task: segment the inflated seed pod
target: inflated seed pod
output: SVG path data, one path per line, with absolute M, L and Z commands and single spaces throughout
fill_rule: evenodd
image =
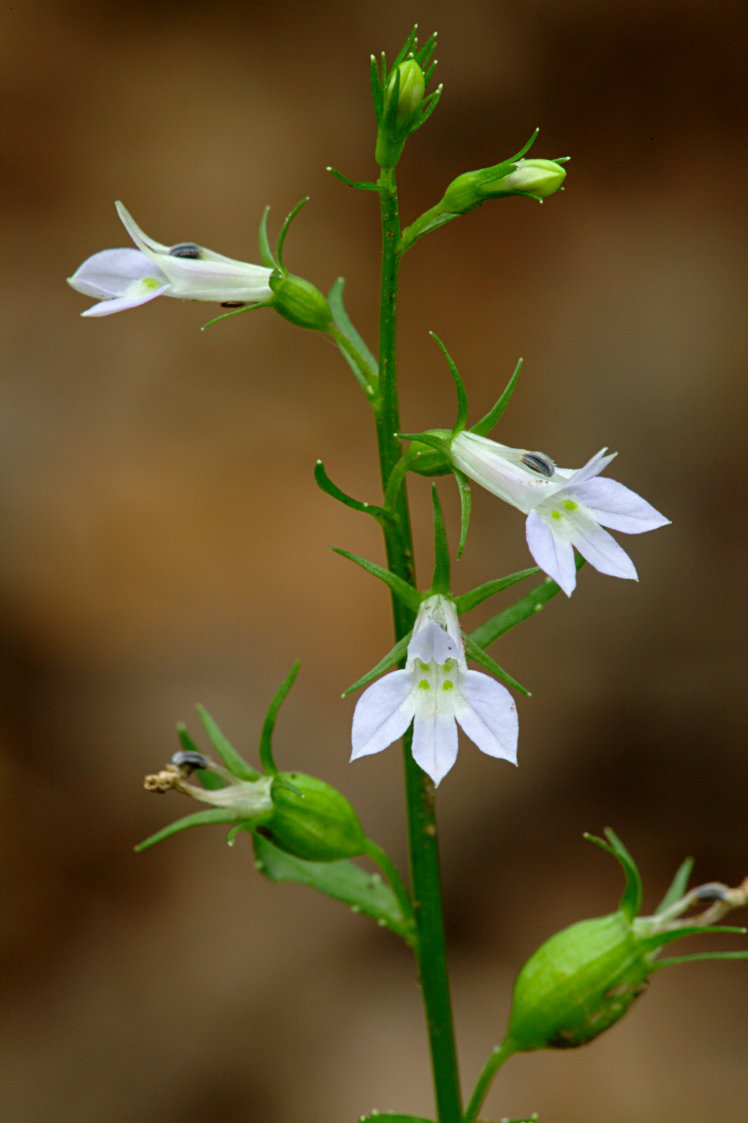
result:
M 617 911 L 611 915 L 579 922 L 559 932 L 546 941 L 523 966 L 516 981 L 506 1039 L 518 1052 L 545 1048 L 571 1048 L 587 1043 L 620 1019 L 646 987 L 653 965 L 624 912 Z
M 273 812 L 258 830 L 280 849 L 297 857 L 310 861 L 328 862 L 361 855 L 366 849 L 366 838 L 356 813 L 346 798 L 330 785 L 317 778 L 301 773 L 280 773 L 274 780 L 271 789 Z

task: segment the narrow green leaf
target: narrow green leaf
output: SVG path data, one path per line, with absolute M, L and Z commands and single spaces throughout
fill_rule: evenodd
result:
M 519 358 L 513 373 L 503 392 L 493 407 L 470 431 L 486 437 L 496 425 L 508 405 L 517 383 L 523 363 L 523 358 Z
M 458 559 L 462 557 L 466 545 L 472 505 L 472 495 L 469 483 L 466 476 L 456 468 L 452 470 L 458 487 L 461 517 L 460 528 L 460 535 L 457 554 Z
M 236 817 L 234 813 L 219 808 L 215 808 L 194 813 L 176 821 L 163 828 L 134 847 L 135 852 L 140 852 L 177 833 L 194 826 L 211 825 L 209 824 L 236 822 Z
M 278 771 L 274 761 L 272 750 L 272 739 L 275 723 L 279 709 L 291 689 L 296 678 L 300 667 L 300 661 L 296 660 L 288 675 L 277 691 L 270 704 L 266 713 L 262 729 L 259 748 L 259 756 L 262 767 L 266 775 L 276 776 Z
M 501 681 L 526 696 L 530 696 L 531 692 L 522 685 L 505 671 L 481 648 L 476 645 L 469 637 L 465 635 L 464 639 L 466 651 L 468 655 Z
M 537 575 L 540 571 L 538 567 L 532 567 L 500 578 L 489 581 L 455 598 L 458 614 L 462 614 L 472 609 L 490 597 L 499 593 L 519 582 L 529 577 Z
M 351 321 L 345 308 L 344 295 L 345 279 L 339 276 L 328 293 L 328 302 L 330 306 L 335 324 L 341 332 L 355 348 L 362 357 L 370 369 L 371 375 L 376 378 L 378 371 L 378 365 L 376 359 Z
M 356 564 L 367 572 L 385 583 L 399 600 L 416 613 L 422 600 L 421 595 L 404 580 L 389 570 L 348 551 L 337 547 L 330 547 L 334 552 Z
M 322 461 L 318 460 L 315 465 L 314 472 L 315 482 L 322 491 L 345 506 L 353 510 L 370 515 L 380 522 L 394 522 L 393 516 L 384 508 L 366 502 L 358 501 L 340 489 L 329 477 Z
M 265 838 L 255 832 L 253 838 L 257 868 L 262 875 L 272 882 L 294 882 L 314 888 L 327 895 L 350 905 L 353 911 L 370 916 L 382 926 L 387 927 L 408 942 L 411 938 L 410 927 L 402 916 L 395 895 L 378 874 L 366 871 L 349 860 L 326 862 L 309 862 L 284 853 Z
M 432 590 L 437 593 L 449 593 L 450 587 L 450 557 L 445 525 L 437 488 L 435 483 L 432 487 L 432 501 L 434 528 L 434 552 L 435 562 L 432 583 Z
M 694 858 L 687 857 L 683 862 L 676 873 L 671 884 L 662 900 L 655 911 L 655 915 L 659 915 L 684 896 L 686 892 L 689 879 L 694 863 Z
M 208 734 L 212 745 L 229 771 L 242 780 L 256 780 L 261 778 L 261 774 L 250 766 L 233 747 L 208 712 L 202 705 L 198 705 L 197 710 L 201 721 Z
M 537 586 L 528 594 L 509 608 L 498 614 L 472 632 L 470 638 L 484 650 L 497 639 L 518 624 L 530 618 L 543 608 L 545 604 L 561 591 L 559 586 L 547 576 L 542 583 Z M 584 563 L 584 559 L 578 557 L 576 561 L 578 570 Z
M 377 183 L 370 181 L 356 181 L 348 177 L 338 170 L 328 165 L 325 170 L 334 177 L 349 186 L 356 189 L 365 190 L 381 191 L 381 187 Z
M 373 1114 L 365 1117 L 360 1117 L 360 1123 L 434 1123 L 434 1121 L 421 1117 L 417 1117 L 410 1115 L 374 1112 Z
M 341 697 L 345 697 L 371 682 L 385 672 L 399 665 L 404 660 L 407 650 L 407 646 L 412 634 L 409 632 L 406 636 L 402 637 L 382 660 L 378 664 L 342 693 Z

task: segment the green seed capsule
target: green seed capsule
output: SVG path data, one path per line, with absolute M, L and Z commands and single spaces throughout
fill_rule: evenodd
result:
M 328 862 L 362 855 L 366 846 L 366 837 L 353 807 L 341 793 L 321 780 L 311 776 L 296 772 L 281 774 L 274 779 L 271 791 L 273 811 L 258 830 L 280 849 L 297 857 L 310 861 Z
M 325 296 L 310 282 L 302 278 L 289 274 L 274 274 L 270 278 L 270 286 L 274 293 L 273 306 L 282 316 L 297 326 L 313 330 L 327 331 L 332 322 L 332 314 Z
M 571 1048 L 589 1042 L 621 1018 L 645 988 L 652 966 L 625 915 L 619 911 L 608 916 L 579 922 L 561 931 L 544 943 L 524 965 L 516 981 L 506 1040 L 518 1051 L 529 1051 L 544 1048 Z

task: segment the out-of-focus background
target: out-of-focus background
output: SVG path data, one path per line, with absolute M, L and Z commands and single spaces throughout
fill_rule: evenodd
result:
M 521 757 L 518 771 L 465 745 L 439 796 L 451 959 L 466 1081 L 502 1034 L 514 972 L 542 939 L 569 922 L 614 908 L 622 883 L 615 865 L 581 838 L 612 824 L 641 863 L 651 909 L 684 855 L 695 855 L 697 879 L 736 882 L 748 872 L 744 716 L 744 323 L 744 5 L 680 0 L 496 2 L 161 4 L 32 0 L 2 8 L 4 306 L 2 526 L 4 846 L 7 869 L 1 1112 L 8 1123 L 248 1123 L 348 1123 L 372 1108 L 430 1114 L 428 1067 L 413 965 L 394 938 L 307 889 L 269 886 L 253 871 L 246 837 L 228 851 L 222 829 L 193 831 L 137 857 L 131 845 L 189 808 L 142 793 L 140 780 L 175 750 L 174 724 L 204 702 L 239 747 L 253 754 L 265 705 L 296 656 L 303 670 L 276 728 L 278 762 L 326 777 L 357 803 L 368 831 L 404 863 L 399 752 L 347 765 L 352 705 L 339 691 L 378 660 L 390 642 L 386 591 L 327 549 L 335 543 L 381 561 L 376 528 L 318 492 L 310 474 L 318 456 L 347 491 L 377 500 L 371 424 L 349 371 L 327 343 L 263 311 L 199 332 L 211 307 L 165 300 L 99 322 L 78 318 L 87 302 L 63 282 L 89 253 L 128 243 L 112 205 L 120 197 L 151 236 L 168 243 L 191 239 L 232 256 L 256 261 L 256 222 L 269 202 L 273 227 L 303 194 L 312 198 L 287 240 L 288 266 L 325 288 L 345 274 L 352 317 L 375 343 L 377 235 L 376 202 L 327 176 L 328 163 L 359 179 L 373 175 L 368 54 L 396 50 L 413 20 L 440 32 L 441 107 L 409 145 L 400 178 L 405 221 L 433 203 L 456 173 L 506 158 L 541 124 L 536 156 L 572 155 L 566 191 L 541 206 L 521 198 L 488 205 L 423 241 L 405 261 L 402 296 L 403 427 L 451 424 L 454 390 L 428 329 L 438 329 L 462 368 L 476 419 L 493 401 L 521 354 L 526 370 L 499 437 L 577 466 L 604 444 L 621 452 L 613 473 L 673 518 L 671 528 L 625 542 L 640 569 L 640 586 L 585 572 L 571 604 L 562 598 L 492 651 L 534 694 L 520 701 Z M 544 1123 L 693 1123 L 739 1116 L 748 1096 L 746 966 L 706 963 L 664 972 L 625 1022 L 586 1050 L 520 1057 L 506 1069 L 485 1109 L 491 1118 L 539 1111 Z M 471 541 L 457 575 L 458 589 L 528 564 L 520 515 L 477 492 Z M 422 584 L 429 582 L 428 484 L 415 481 Z M 454 487 L 441 485 L 453 520 Z

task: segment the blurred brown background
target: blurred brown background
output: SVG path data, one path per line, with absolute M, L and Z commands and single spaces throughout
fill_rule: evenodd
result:
M 744 5 L 677 0 L 337 4 L 24 1 L 1 10 L 4 101 L 5 329 L 2 502 L 4 845 L 7 867 L 1 1117 L 11 1123 L 255 1123 L 350 1123 L 370 1108 L 431 1112 L 426 1053 L 412 963 L 393 938 L 304 888 L 267 886 L 252 870 L 246 838 L 227 851 L 222 830 L 194 831 L 138 857 L 131 845 L 188 808 L 141 793 L 141 779 L 177 747 L 172 726 L 202 700 L 241 749 L 253 754 L 267 701 L 297 655 L 303 671 L 276 730 L 279 762 L 325 776 L 355 800 L 370 833 L 404 861 L 398 751 L 347 765 L 351 703 L 338 697 L 389 645 L 386 592 L 327 549 L 335 543 L 381 560 L 376 529 L 316 491 L 310 471 L 317 456 L 348 491 L 377 499 L 371 426 L 349 370 L 322 339 L 296 332 L 271 312 L 236 318 L 200 334 L 211 308 L 165 300 L 98 322 L 78 318 L 85 303 L 63 281 L 92 251 L 128 243 L 111 202 L 121 197 L 149 234 L 168 243 L 191 239 L 233 256 L 256 260 L 256 223 L 267 202 L 275 224 L 303 194 L 313 197 L 286 242 L 289 267 L 326 288 L 344 273 L 353 317 L 375 342 L 376 203 L 326 176 L 328 163 L 359 179 L 373 175 L 368 53 L 396 49 L 413 20 L 439 31 L 443 101 L 431 124 L 411 142 L 401 176 L 405 221 L 433 203 L 454 174 L 505 158 L 541 123 L 535 155 L 573 154 L 565 193 L 540 206 L 518 198 L 482 209 L 422 242 L 406 261 L 401 301 L 404 427 L 451 424 L 454 391 L 428 329 L 440 331 L 469 384 L 474 419 L 491 404 L 521 353 L 526 373 L 499 436 L 578 465 L 604 444 L 622 452 L 613 473 L 673 518 L 673 527 L 625 542 L 640 569 L 640 586 L 584 572 L 572 604 L 561 600 L 492 651 L 535 695 L 521 702 L 521 767 L 516 771 L 467 745 L 439 793 L 451 956 L 466 1082 L 503 1031 L 513 973 L 540 941 L 563 924 L 613 908 L 621 877 L 580 835 L 612 824 L 641 862 L 651 909 L 683 855 L 695 854 L 697 878 L 738 881 L 747 869 L 744 635 L 743 368 Z M 707 963 L 663 973 L 625 1023 L 586 1050 L 516 1059 L 486 1106 L 491 1118 L 540 1110 L 542 1123 L 684 1123 L 741 1116 L 748 1095 L 746 966 Z M 477 493 L 472 534 L 458 588 L 528 564 L 520 515 Z M 423 585 L 431 576 L 426 484 L 415 482 Z M 442 485 L 453 517 L 454 488 Z

